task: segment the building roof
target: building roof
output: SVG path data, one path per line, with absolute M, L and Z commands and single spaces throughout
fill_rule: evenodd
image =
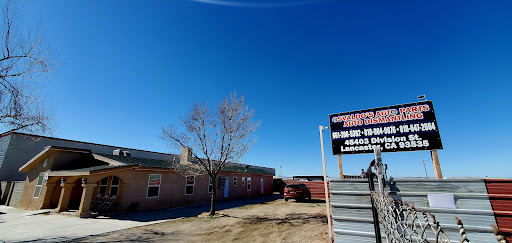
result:
M 36 164 L 37 164 L 44 155 L 57 151 L 67 151 L 91 154 L 95 159 L 109 164 L 104 165 L 68 170 L 54 170 L 52 174 L 59 175 L 66 173 L 75 174 L 89 174 L 93 172 L 101 170 L 118 169 L 124 167 L 148 167 L 157 168 L 172 169 L 172 162 L 179 162 L 179 159 L 175 157 L 178 161 L 161 160 L 127 156 L 123 156 L 110 154 L 92 153 L 90 150 L 62 147 L 51 146 L 46 148 L 34 157 L 19 169 L 21 171 L 27 172 Z M 240 164 L 227 164 L 221 171 L 225 172 L 244 173 L 250 173 L 274 175 L 274 173 L 269 170 L 262 167 Z
M 222 170 L 222 171 L 227 172 L 232 172 L 251 173 L 266 174 L 270 175 L 274 175 L 274 173 L 258 168 L 256 168 L 249 166 L 246 168 L 242 166 L 228 165 L 226 165 Z
M 135 157 L 126 156 L 122 156 L 107 154 L 102 154 L 98 153 L 98 155 L 105 157 L 112 160 L 118 161 L 125 164 L 130 165 L 138 165 L 136 164 L 146 167 L 154 167 L 169 168 L 170 164 L 170 161 L 163 160 L 151 159 Z
M 40 135 L 18 132 L 12 131 L 14 132 L 7 132 L 0 134 L 0 138 L 6 136 L 13 134 L 18 134 L 27 136 L 32 137 L 36 137 L 45 138 L 63 141 L 70 142 L 74 142 L 78 143 L 96 145 L 100 146 L 113 147 L 118 148 L 122 150 L 137 151 L 156 154 L 174 156 L 178 156 L 174 154 L 172 154 L 159 152 L 144 150 L 129 148 L 110 145 L 101 144 L 89 142 L 80 141 L 76 140 L 66 139 L 53 137 Z
M 121 156 L 105 154 L 98 154 L 109 159 L 115 160 L 124 163 L 128 165 L 140 165 L 144 167 L 154 167 L 167 168 L 171 168 L 173 162 L 164 160 L 150 159 L 134 157 Z M 231 164 L 226 166 L 220 171 L 227 172 L 253 173 L 264 174 L 275 174 L 260 168 L 249 165 L 235 164 Z

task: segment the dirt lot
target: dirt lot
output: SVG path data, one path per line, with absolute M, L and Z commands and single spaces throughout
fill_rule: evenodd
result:
M 316 202 L 299 203 L 293 200 L 286 202 L 282 199 L 270 202 L 250 205 L 219 211 L 222 216 L 216 217 L 196 217 L 188 218 L 116 232 L 109 235 L 90 237 L 78 242 L 267 242 L 328 242 L 327 221 L 325 215 L 325 204 Z

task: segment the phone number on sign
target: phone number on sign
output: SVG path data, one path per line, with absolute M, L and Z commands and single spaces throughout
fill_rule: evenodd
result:
M 332 139 L 354 138 L 364 136 L 368 136 L 389 135 L 402 133 L 419 132 L 425 132 L 436 131 L 436 127 L 434 122 L 427 122 L 425 123 L 418 123 L 414 124 L 398 125 L 382 127 L 367 128 L 361 129 L 357 129 L 342 131 L 336 131 L 332 132 Z

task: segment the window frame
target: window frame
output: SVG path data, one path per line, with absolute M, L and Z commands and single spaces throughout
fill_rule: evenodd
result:
M 251 191 L 252 187 L 252 181 L 251 177 L 248 177 L 247 180 L 247 191 Z
M 103 197 L 105 196 L 108 195 L 107 191 L 108 187 L 109 177 L 107 177 L 109 176 L 105 177 L 100 180 L 100 184 L 98 188 L 98 192 L 97 195 L 101 195 L 99 196 Z M 102 186 L 103 187 L 105 188 L 104 195 L 100 194 Z M 104 179 L 106 178 L 107 179 L 106 182 L 106 184 L 102 184 L 103 180 Z
M 36 185 L 34 193 L 33 198 L 39 198 L 42 190 L 42 186 L 44 182 L 44 175 L 39 175 L 38 178 L 38 182 L 37 180 Z M 36 195 L 37 192 L 37 197 Z M 39 187 L 39 191 L 38 189 Z
M 158 198 L 160 193 L 160 189 L 162 181 L 162 174 L 149 174 L 148 179 L 148 185 L 147 189 L 146 198 Z M 151 187 L 158 187 L 158 191 L 157 196 L 149 196 L 149 188 Z M 159 176 L 159 184 L 157 185 L 150 185 L 151 177 L 152 176 Z M 157 179 L 152 179 L 155 180 Z
M 245 186 L 246 182 L 246 177 L 242 177 L 242 186 Z
M 220 178 L 219 176 L 218 185 L 218 189 L 224 189 L 225 187 L 225 177 L 221 176 Z
M 110 181 L 109 193 L 107 194 L 111 197 L 114 196 L 118 196 L 119 194 L 119 190 L 121 182 L 119 178 L 115 176 L 108 176 L 111 178 Z M 112 188 L 117 188 L 116 193 L 115 195 L 112 195 Z M 117 178 L 118 182 L 118 184 L 113 184 L 114 180 L 114 178 Z
M 233 186 L 236 187 L 237 185 L 237 177 L 235 177 L 237 176 L 233 177 Z
M 192 176 L 185 176 L 186 183 L 185 186 L 185 195 L 194 195 L 195 187 L 195 176 L 191 175 Z M 187 194 L 187 188 L 191 186 L 192 188 L 192 192 L 191 194 Z M 187 183 L 189 182 L 189 177 L 193 177 L 192 178 L 193 183 L 191 184 Z

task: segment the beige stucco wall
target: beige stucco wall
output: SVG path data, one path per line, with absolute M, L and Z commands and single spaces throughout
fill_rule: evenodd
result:
M 115 176 L 119 178 L 121 182 L 116 202 L 120 210 L 127 210 L 131 203 L 136 203 L 140 204 L 142 210 L 175 207 L 209 202 L 211 195 L 208 191 L 209 180 L 207 176 L 196 176 L 193 195 L 185 195 L 186 177 L 166 169 L 144 168 L 130 169 L 107 172 L 85 176 L 63 177 L 50 177 L 48 181 L 43 183 L 41 193 L 39 198 L 33 197 L 39 174 L 48 170 L 51 166 L 52 159 L 50 158 L 47 166 L 42 169 L 42 161 L 30 170 L 25 181 L 25 186 L 19 206 L 19 208 L 30 210 L 37 210 L 42 208 L 45 197 L 52 197 L 52 192 L 59 194 L 59 190 L 47 190 L 47 185 L 50 184 L 60 183 L 60 178 L 66 178 L 66 183 L 70 184 L 87 177 L 87 183 L 92 184 L 96 183 L 98 185 L 94 188 L 93 197 L 98 193 L 100 180 L 105 177 L 111 176 Z M 241 173 L 219 173 L 218 177 L 229 177 L 229 197 L 224 198 L 224 189 L 219 189 L 218 186 L 219 179 L 217 177 L 217 200 L 219 201 L 272 194 L 273 179 L 272 175 L 268 175 Z M 150 174 L 161 174 L 162 176 L 159 196 L 154 198 L 147 198 L 148 180 Z M 249 176 L 252 180 L 252 187 L 250 191 L 247 190 L 247 179 Z M 260 179 L 264 177 L 264 193 L 261 194 Z M 233 177 L 237 177 L 237 186 L 233 186 Z M 242 186 L 242 177 L 246 177 L 246 184 Z
M 25 181 L 25 186 L 18 207 L 22 209 L 31 210 L 36 210 L 41 209 L 42 204 L 46 193 L 46 183 L 55 183 L 55 181 L 43 182 L 43 186 L 42 186 L 40 195 L 38 198 L 34 198 L 34 194 L 39 175 L 50 170 L 53 159 L 53 154 L 46 157 L 40 159 L 38 163 L 28 172 Z M 43 163 L 46 158 L 48 158 L 47 166 L 43 167 Z
M 97 195 L 99 188 L 99 181 L 103 178 L 109 176 L 117 176 L 121 181 L 117 201 L 120 209 L 125 210 L 133 203 L 137 203 L 141 205 L 141 210 L 146 210 L 160 208 L 176 207 L 186 205 L 205 203 L 210 201 L 211 195 L 208 191 L 209 180 L 207 176 L 195 176 L 194 195 L 185 195 L 186 177 L 167 170 L 133 169 L 128 170 L 101 174 L 88 177 L 88 183 L 98 183 L 92 195 Z M 230 177 L 230 190 L 229 197 L 224 198 L 224 189 L 217 189 L 217 200 L 219 201 L 272 194 L 273 178 L 271 175 L 246 174 L 239 173 L 235 174 L 219 173 L 219 177 L 221 176 Z M 148 180 L 150 174 L 161 174 L 162 176 L 159 196 L 154 198 L 147 198 Z M 251 191 L 247 191 L 247 185 L 241 186 L 241 176 L 252 177 L 252 187 Z M 260 178 L 264 178 L 264 193 L 260 194 Z M 233 176 L 238 176 L 238 186 L 233 186 Z

